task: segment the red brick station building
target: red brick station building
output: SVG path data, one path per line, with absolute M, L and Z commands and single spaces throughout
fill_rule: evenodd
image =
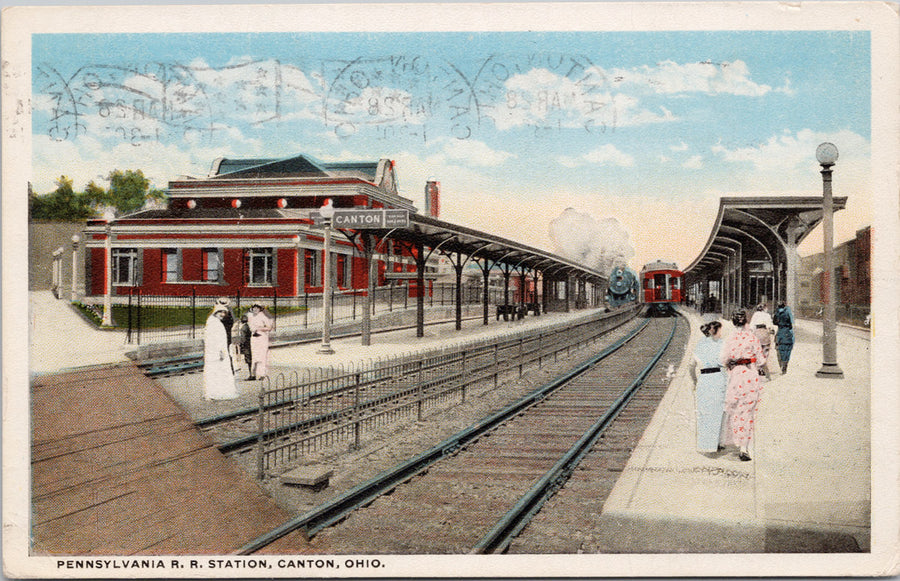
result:
M 314 229 L 308 213 L 331 199 L 336 208 L 397 208 L 415 211 L 410 200 L 398 196 L 392 161 L 384 159 L 376 163 L 320 163 L 303 156 L 280 160 L 246 159 L 216 159 L 208 179 L 184 178 L 168 183 L 168 208 L 144 210 L 108 221 L 101 219 L 88 221 L 84 234 L 88 251 L 85 287 L 87 296 L 104 296 L 107 276 L 111 278 L 113 297 L 138 292 L 150 295 L 177 295 L 220 296 L 271 297 L 274 287 L 281 298 L 322 291 L 322 228 Z M 367 288 L 367 273 L 364 258 L 354 255 L 351 242 L 334 237 L 335 281 L 338 289 Z M 108 270 L 106 259 L 107 249 L 112 257 Z
M 445 252 L 457 246 L 458 255 L 478 253 L 477 259 L 494 258 L 490 268 L 482 267 L 486 278 L 504 272 L 510 287 L 519 287 L 527 272 L 531 273 L 529 301 L 538 301 L 534 286 L 539 267 L 545 284 L 558 285 L 544 288 L 545 298 L 577 296 L 587 285 L 600 287 L 605 276 L 545 252 L 437 220 L 439 198 L 437 182 L 426 183 L 426 215 L 417 214 L 411 200 L 398 195 L 394 163 L 386 158 L 375 162 L 325 163 L 303 155 L 280 159 L 216 159 L 208 178 L 181 177 L 168 185 L 168 205 L 163 209 L 147 209 L 112 219 L 90 219 L 85 229 L 85 303 L 123 303 L 128 295 L 219 297 L 269 298 L 276 294 L 281 305 L 304 295 L 322 293 L 324 231 L 309 217 L 330 199 L 336 209 L 391 209 L 408 211 L 417 224 L 394 234 L 383 230 L 374 234 L 375 286 L 384 286 L 388 280 L 405 281 L 412 297 L 417 280 L 414 274 L 420 265 L 432 282 L 442 261 L 436 247 Z M 364 293 L 369 286 L 369 261 L 350 231 L 331 237 L 334 291 Z M 425 236 L 428 260 L 417 266 L 415 233 Z M 460 258 L 446 272 L 450 283 L 455 265 L 459 282 L 463 261 L 471 268 L 476 261 Z M 509 302 L 522 302 L 522 297 L 509 296 Z

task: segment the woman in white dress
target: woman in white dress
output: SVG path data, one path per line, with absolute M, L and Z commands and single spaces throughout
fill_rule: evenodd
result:
M 238 396 L 234 378 L 223 319 L 227 315 L 228 308 L 218 304 L 206 321 L 204 347 L 204 398 L 213 400 L 232 399 Z
M 723 344 L 721 333 L 722 325 L 718 320 L 702 325 L 701 330 L 704 336 L 697 342 L 694 355 L 698 372 L 694 373 L 696 384 L 695 390 L 697 425 L 697 450 L 705 455 L 715 454 L 720 448 L 720 434 L 723 424 L 727 377 L 719 359 Z

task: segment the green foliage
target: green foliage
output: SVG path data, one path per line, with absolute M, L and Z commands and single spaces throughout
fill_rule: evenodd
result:
M 65 176 L 61 176 L 56 182 L 58 188 L 53 192 L 46 195 L 37 195 L 32 192 L 29 193 L 29 210 L 32 219 L 37 220 L 68 221 L 82 220 L 96 216 L 96 208 L 89 198 L 82 194 L 74 192 L 72 179 Z
M 115 208 L 119 214 L 125 214 L 133 212 L 142 208 L 146 202 L 150 184 L 148 179 L 144 176 L 141 170 L 134 171 L 130 170 L 123 171 L 115 170 L 108 175 L 107 180 L 111 182 L 107 195 L 107 204 Z
M 86 305 L 80 302 L 73 302 L 73 306 L 85 315 L 96 327 L 100 327 L 102 323 L 102 308 L 95 305 Z
M 81 220 L 98 217 L 103 207 L 115 208 L 117 215 L 127 214 L 141 209 L 148 201 L 157 202 L 165 201 L 166 191 L 150 187 L 150 181 L 143 174 L 141 170 L 114 170 L 105 178 L 111 183 L 108 190 L 92 181 L 88 183 L 83 192 L 75 192 L 72 179 L 62 175 L 57 181 L 57 189 L 51 193 L 38 196 L 29 190 L 29 208 L 32 220 L 66 221 Z

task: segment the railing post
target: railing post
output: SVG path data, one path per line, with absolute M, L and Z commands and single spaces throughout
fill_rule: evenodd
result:
M 519 377 L 522 377 L 523 371 L 523 366 L 524 344 L 524 335 L 521 335 L 519 339 L 519 353 L 518 360 L 519 358 L 518 373 Z
M 353 416 L 355 420 L 354 425 L 354 450 L 359 449 L 360 447 L 361 418 L 360 401 L 360 396 L 361 374 L 357 372 L 356 377 L 356 384 L 354 396 L 354 409 Z
M 308 290 L 304 289 L 304 328 L 308 328 L 309 310 L 309 294 Z
M 130 344 L 132 341 L 132 306 L 133 288 L 129 288 L 128 307 L 128 313 L 127 317 L 128 325 L 126 335 L 126 342 Z
M 538 337 L 538 370 L 542 369 L 543 351 L 543 332 L 539 332 Z
M 137 344 L 140 344 L 141 340 L 142 320 L 142 293 L 139 289 L 138 293 L 137 310 Z
M 191 338 L 195 340 L 196 314 L 196 290 L 194 286 L 192 286 L 191 305 Z
M 495 342 L 493 346 L 494 348 L 494 386 L 495 390 L 498 386 L 499 376 L 499 342 Z
M 258 414 L 257 437 L 257 479 L 261 481 L 264 477 L 264 435 L 265 396 L 264 383 L 260 388 L 258 396 Z
M 418 395 L 417 396 L 417 418 L 419 422 L 423 419 L 423 409 L 424 391 L 422 378 L 423 366 L 423 359 L 418 359 L 417 364 L 416 379 L 418 387 L 417 388 Z
M 467 354 L 465 349 L 463 349 L 462 354 L 461 395 L 461 403 L 464 404 L 466 400 L 467 373 Z

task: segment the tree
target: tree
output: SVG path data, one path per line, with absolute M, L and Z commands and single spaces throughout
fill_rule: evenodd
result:
M 110 182 L 106 203 L 115 208 L 119 214 L 126 214 L 141 209 L 148 200 L 160 201 L 165 198 L 164 191 L 150 188 L 150 181 L 143 174 L 141 170 L 128 170 L 124 171 L 114 170 L 106 177 Z
M 166 199 L 165 191 L 150 187 L 150 183 L 140 170 L 113 170 L 106 179 L 111 183 L 108 191 L 93 181 L 89 182 L 83 192 L 75 193 L 73 186 L 73 179 L 61 175 L 56 182 L 57 188 L 54 192 L 42 195 L 33 194 L 29 184 L 29 207 L 32 220 L 76 221 L 99 216 L 104 208 L 113 210 L 117 216 L 142 209 L 147 203 L 161 202 Z
M 74 192 L 72 179 L 61 175 L 56 181 L 57 187 L 55 191 L 45 195 L 37 195 L 29 190 L 29 209 L 32 220 L 68 221 L 75 221 L 90 218 L 96 216 L 96 208 L 90 199 L 83 194 Z

